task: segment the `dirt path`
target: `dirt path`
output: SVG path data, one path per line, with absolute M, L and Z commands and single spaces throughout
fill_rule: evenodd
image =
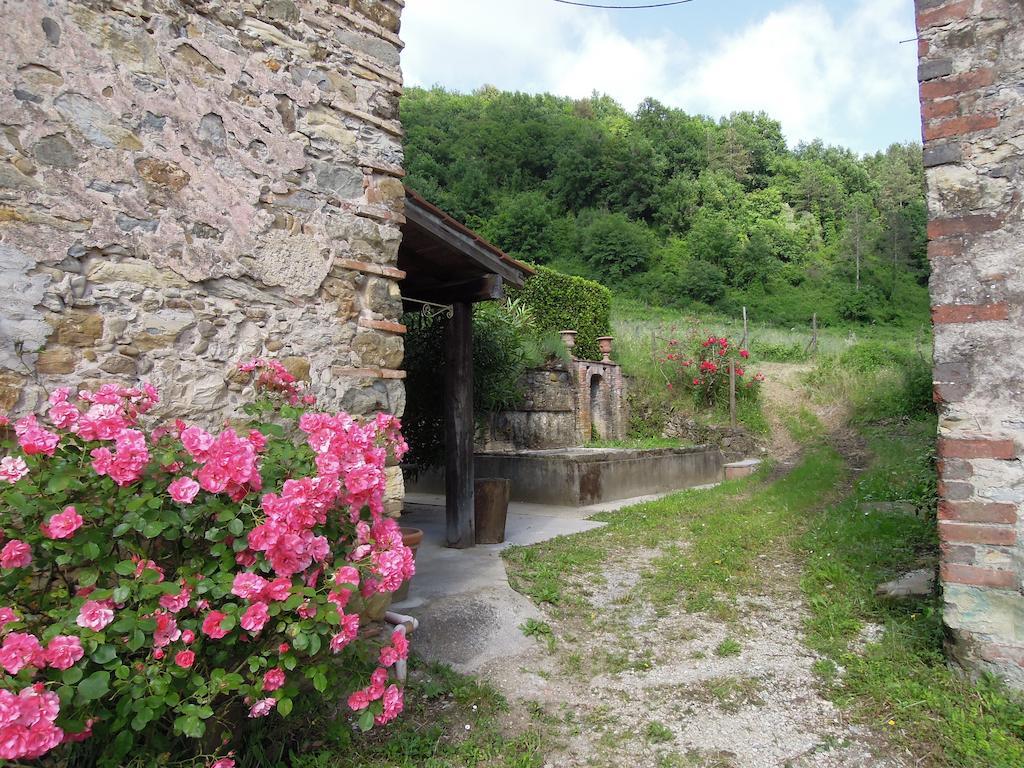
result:
M 840 711 L 818 693 L 813 667 L 817 657 L 803 646 L 801 626 L 805 613 L 790 565 L 765 563 L 766 588 L 763 594 L 740 596 L 731 615 L 718 617 L 675 608 L 659 616 L 643 596 L 641 581 L 648 555 L 609 562 L 603 574 L 609 586 L 589 600 L 596 622 L 550 619 L 554 652 L 541 643 L 526 653 L 499 661 L 480 671 L 511 700 L 519 717 L 544 726 L 557 745 L 546 763 L 554 768 L 582 766 L 653 766 L 665 768 L 901 768 L 910 764 L 892 755 L 884 743 L 864 729 L 845 722 Z
M 541 634 L 536 645 L 523 653 L 494 662 L 479 671 L 508 697 L 521 726 L 542 727 L 555 742 L 546 764 L 554 768 L 585 766 L 650 766 L 662 768 L 904 768 L 913 762 L 893 753 L 886 741 L 864 728 L 846 722 L 841 712 L 819 693 L 813 666 L 818 658 L 802 643 L 802 624 L 807 614 L 799 588 L 799 564 L 761 555 L 759 588 L 714 611 L 688 612 L 681 603 L 656 609 L 644 592 L 644 578 L 660 551 L 610 552 L 598 578 L 572 585 L 575 612 L 543 609 L 551 635 Z M 802 408 L 812 411 L 842 445 L 842 414 L 813 405 L 798 381 L 806 366 L 772 366 L 766 388 L 773 420 L 773 444 L 786 465 L 798 459 L 799 444 L 790 437 L 784 419 Z

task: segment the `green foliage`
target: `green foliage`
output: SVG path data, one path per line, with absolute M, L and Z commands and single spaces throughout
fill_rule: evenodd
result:
M 741 645 L 735 638 L 727 637 L 720 642 L 716 647 L 714 651 L 717 656 L 724 657 L 739 655 L 743 649 Z
M 594 274 L 606 279 L 618 281 L 628 276 L 647 271 L 657 239 L 646 225 L 632 221 L 622 213 L 595 215 L 581 231 L 581 255 Z
M 696 259 L 689 262 L 682 267 L 679 277 L 679 286 L 684 294 L 695 301 L 710 305 L 717 303 L 725 296 L 727 287 L 725 270 L 708 262 Z
M 517 256 L 607 282 L 616 292 L 659 305 L 700 311 L 706 304 L 727 312 L 746 305 L 774 323 L 804 323 L 816 312 L 822 322 L 909 324 L 919 323 L 928 313 L 923 170 L 920 145 L 896 145 L 867 157 L 816 142 L 787 149 L 779 123 L 762 113 L 739 112 L 717 122 L 646 99 L 632 115 L 606 96 L 580 100 L 484 89 L 472 94 L 409 88 L 401 101 L 410 185 Z
M 548 267 L 539 267 L 536 274 L 527 280 L 523 288 L 515 292 L 516 296 L 531 310 L 537 331 L 542 334 L 568 329 L 577 331 L 575 355 L 596 360 L 599 353 L 597 342 L 598 337 L 611 334 L 611 295 L 608 289 L 594 281 L 562 273 Z
M 898 344 L 875 341 L 860 341 L 836 356 L 823 356 L 807 379 L 821 399 L 848 403 L 852 406 L 854 419 L 861 422 L 871 422 L 889 419 L 917 418 L 936 412 L 932 394 L 932 368 L 930 356 L 908 344 Z
M 764 361 L 777 362 L 801 362 L 807 359 L 806 345 L 798 342 L 786 343 L 777 343 L 755 340 L 750 343 L 751 353 Z

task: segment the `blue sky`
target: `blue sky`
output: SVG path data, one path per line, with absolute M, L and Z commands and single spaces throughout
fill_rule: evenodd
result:
M 718 117 L 740 109 L 764 110 L 781 122 L 790 145 L 817 138 L 865 153 L 885 148 L 891 142 L 920 141 L 916 80 L 916 45 L 898 42 L 914 36 L 913 0 L 698 0 L 669 8 L 622 11 L 575 8 L 548 0 L 408 0 L 403 17 L 403 68 L 407 85 L 439 85 L 465 92 L 487 83 L 506 89 L 585 96 L 595 90 L 610 94 L 630 110 L 646 95 L 689 111 Z M 644 0 L 615 0 L 620 3 L 638 3 Z

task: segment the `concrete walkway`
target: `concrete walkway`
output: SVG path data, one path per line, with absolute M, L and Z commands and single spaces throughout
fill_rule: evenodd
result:
M 578 533 L 604 524 L 586 519 L 595 514 L 654 499 L 661 496 L 648 496 L 583 507 L 560 507 L 514 502 L 510 504 L 504 543 L 457 550 L 443 546 L 445 531 L 444 496 L 407 493 L 401 525 L 424 530 L 424 538 L 417 553 L 417 570 L 407 599 L 394 605 L 392 610 L 415 616 L 421 623 L 413 638 L 414 649 L 422 658 L 448 663 L 461 672 L 473 672 L 495 659 L 514 655 L 535 645 L 536 641 L 523 635 L 519 627 L 529 618 L 541 619 L 541 614 L 529 600 L 510 588 L 500 553 L 507 546 L 533 544 L 563 535 Z

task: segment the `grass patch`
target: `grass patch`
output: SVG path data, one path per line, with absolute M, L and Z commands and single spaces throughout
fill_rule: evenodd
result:
M 650 437 L 638 437 L 624 440 L 595 440 L 587 443 L 587 448 L 606 448 L 645 449 L 678 448 L 685 446 L 681 440 L 672 438 Z
M 457 673 L 444 665 L 426 664 L 414 660 L 406 690 L 406 710 L 392 725 L 365 734 L 359 733 L 344 715 L 332 720 L 323 712 L 311 712 L 308 717 L 287 719 L 248 740 L 245 751 L 235 757 L 239 768 L 431 768 L 469 768 L 480 766 L 499 768 L 539 768 L 543 765 L 544 739 L 542 730 L 532 727 L 510 737 L 500 725 L 500 716 L 508 709 L 505 700 L 492 686 Z
M 546 644 L 549 652 L 553 652 L 556 645 L 556 640 L 551 627 L 547 622 L 539 621 L 533 618 L 528 618 L 526 622 L 519 626 L 524 635 L 528 637 L 534 637 L 538 640 Z
M 733 638 L 726 638 L 717 645 L 714 652 L 718 657 L 726 657 L 739 655 L 742 650 L 742 646 L 738 641 Z
M 644 737 L 648 742 L 657 744 L 672 741 L 674 737 L 673 733 L 668 727 L 661 723 L 656 721 L 650 721 L 646 727 L 644 733 Z
M 807 644 L 827 657 L 815 667 L 832 696 L 866 722 L 912 750 L 928 766 L 1018 768 L 1024 764 L 1024 700 L 991 679 L 973 683 L 947 668 L 942 646 L 941 602 L 935 599 L 912 605 L 890 605 L 873 597 L 876 584 L 911 569 L 934 566 L 938 557 L 934 517 L 863 511 L 857 506 L 866 501 L 906 499 L 923 509 L 934 509 L 934 421 L 926 418 L 901 427 L 873 428 L 865 432 L 876 461 L 855 483 L 852 494 L 840 504 L 816 513 L 798 544 L 808 559 L 802 586 L 812 613 L 807 622 Z M 886 628 L 880 642 L 869 645 L 862 654 L 852 653 L 849 647 L 867 621 Z M 846 671 L 838 676 L 837 665 Z
M 794 524 L 827 496 L 843 476 L 841 457 L 828 447 L 816 446 L 796 469 L 776 482 L 769 482 L 764 471 L 749 478 L 726 482 L 712 489 L 683 491 L 657 500 L 594 516 L 607 526 L 526 547 L 511 547 L 503 551 L 512 587 L 540 603 L 549 603 L 560 615 L 593 611 L 586 595 L 603 589 L 601 568 L 612 568 L 613 557 L 626 557 L 644 548 L 660 551 L 644 572 L 638 589 L 656 609 L 682 604 L 692 612 L 727 610 L 723 605 L 741 591 L 755 591 L 763 585 L 757 564 L 761 554 L 782 550 L 794 533 Z

